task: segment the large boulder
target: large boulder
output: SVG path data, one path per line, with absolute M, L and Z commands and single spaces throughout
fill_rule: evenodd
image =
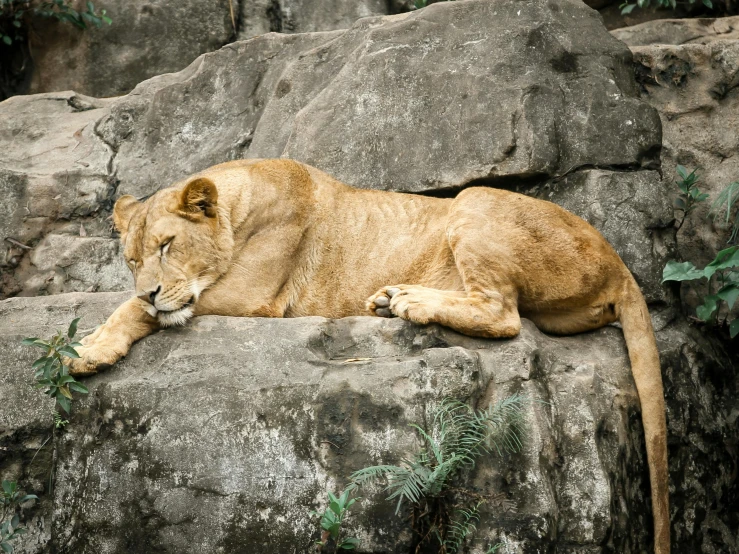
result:
M 483 406 L 516 392 L 530 396 L 522 451 L 516 455 L 485 457 L 459 486 L 502 495 L 514 509 L 484 508 L 472 552 L 491 542 L 503 541 L 506 552 L 637 553 L 648 551 L 651 529 L 648 480 L 638 400 L 620 330 L 611 327 L 576 337 L 556 338 L 543 335 L 527 320 L 516 340 L 492 341 L 468 338 L 437 326 L 419 327 L 400 320 L 363 317 L 329 320 L 321 318 L 275 319 L 200 317 L 186 328 L 165 330 L 139 342 L 122 362 L 86 382 L 91 394 L 76 399 L 69 425 L 51 437 L 51 402 L 30 386 L 30 366 L 36 352 L 19 344 L 24 335 L 46 336 L 81 314 L 84 333 L 103 320 L 128 294 L 74 294 L 0 301 L 0 472 L 39 496 L 39 502 L 25 507 L 24 516 L 31 533 L 20 552 L 244 552 L 256 547 L 261 554 L 309 551 L 318 529 L 309 511 L 325 505 L 326 490 L 341 490 L 353 471 L 369 465 L 398 462 L 419 447 L 419 438 L 408 423 L 423 423 L 444 397 Z M 732 455 L 722 446 L 734 424 L 726 403 L 732 394 L 720 386 L 736 377 L 726 368 L 720 377 L 701 343 L 689 337 L 683 324 L 668 324 L 663 317 L 656 320 L 668 394 L 672 506 L 676 552 L 729 553 L 732 539 L 731 481 Z M 347 529 L 363 540 L 361 552 L 407 553 L 411 536 L 404 517 L 380 494 L 365 490 Z
M 102 101 L 67 93 L 13 99 L 0 105 L 0 139 L 11 146 L 0 154 L 0 170 L 7 172 L 6 196 L 11 198 L 13 216 L 0 232 L 32 250 L 13 244 L 4 261 L 4 295 L 107 288 L 103 282 L 79 280 L 38 289 L 49 270 L 35 266 L 32 251 L 47 234 L 76 234 L 83 223 L 88 236 L 112 238 L 104 222 L 113 200 L 123 193 L 143 197 L 211 164 L 244 157 L 292 157 L 316 166 L 353 185 L 368 188 L 449 195 L 470 184 L 532 188 L 556 186 L 560 192 L 552 198 L 594 223 L 611 240 L 635 273 L 650 300 L 664 300 L 656 275 L 670 244 L 661 229 L 671 218 L 656 172 L 641 170 L 658 167 L 660 144 L 659 116 L 639 99 L 628 49 L 604 30 L 596 13 L 577 0 L 555 3 L 542 0 L 520 4 L 479 1 L 440 3 L 410 14 L 363 19 L 347 31 L 285 35 L 272 33 L 230 45 L 201 57 L 183 71 L 150 79 L 122 98 Z M 44 182 L 64 184 L 66 192 L 96 185 L 94 201 L 60 213 L 55 220 L 39 210 L 29 190 Z M 583 179 L 625 202 L 599 213 L 578 200 Z M 612 173 L 610 178 L 593 181 L 588 175 L 595 169 Z M 55 141 L 52 154 L 45 155 L 40 137 Z M 636 182 L 646 203 L 629 200 Z M 634 244 L 648 244 L 635 261 Z M 618 219 L 605 217 L 611 208 L 619 210 Z

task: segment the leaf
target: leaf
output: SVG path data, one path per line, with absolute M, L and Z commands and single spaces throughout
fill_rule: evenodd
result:
M 669 260 L 663 270 L 663 277 L 662 282 L 671 281 L 681 281 L 698 279 L 704 277 L 704 271 L 698 269 L 690 262 L 685 262 L 679 263 L 673 260 Z
M 718 253 L 713 261 L 704 268 L 703 272 L 706 277 L 710 279 L 715 272 L 722 269 L 726 269 L 739 266 L 739 246 L 734 246 L 723 250 Z
M 61 396 L 57 395 L 56 397 L 57 401 L 62 408 L 66 413 L 70 413 L 71 409 L 71 403 L 69 399 L 63 396 Z
M 696 313 L 697 317 L 703 321 L 708 321 L 716 310 L 720 299 L 717 295 L 709 295 L 704 298 L 704 304 L 696 308 Z
M 713 8 L 713 6 L 711 0 L 702 0 L 702 3 L 707 7 L 711 9 Z
M 16 486 L 16 482 L 14 481 L 4 480 L 2 483 L 2 487 L 4 492 L 8 495 L 12 495 L 15 490 Z
M 88 388 L 84 385 L 80 383 L 75 381 L 76 382 L 70 382 L 68 386 L 71 390 L 84 394 L 88 394 L 89 392 Z
M 68 388 L 69 387 L 63 386 L 59 386 L 59 391 L 62 395 L 70 400 L 74 399 L 73 398 L 71 393 Z
M 63 347 L 58 349 L 57 351 L 61 354 L 65 355 L 70 358 L 77 359 L 81 357 L 77 352 L 75 349 L 70 346 L 65 346 Z
M 630 14 L 634 9 L 637 6 L 634 4 L 626 4 L 621 10 L 621 14 L 624 15 Z
M 676 171 L 680 177 L 684 180 L 688 179 L 688 174 L 687 169 L 683 166 L 678 164 L 676 167 Z
M 15 529 L 15 528 L 19 526 L 20 520 L 18 515 L 16 514 L 12 517 L 11 522 L 11 527 Z
M 680 197 L 677 197 L 674 202 L 674 206 L 679 209 L 685 211 L 687 207 L 684 199 Z
M 731 323 L 729 327 L 730 336 L 732 339 L 736 337 L 739 332 L 739 318 L 735 318 Z
M 35 337 L 31 337 L 29 338 L 25 338 L 22 340 L 22 344 L 25 345 L 34 345 L 35 342 L 39 340 L 39 338 Z
M 338 546 L 339 549 L 352 550 L 356 549 L 360 543 L 359 539 L 351 537 L 342 540 L 342 541 Z
M 81 317 L 77 317 L 79 318 L 76 318 L 71 322 L 69 326 L 67 335 L 69 339 L 72 339 L 75 335 L 77 331 L 78 323 L 80 321 Z
M 736 301 L 739 297 L 739 285 L 733 283 L 727 285 L 723 287 L 718 291 L 717 296 L 726 302 L 730 310 L 732 309 Z
M 332 493 L 328 490 L 328 496 L 330 500 L 329 507 L 337 516 L 341 516 L 341 505 L 339 499 Z
M 36 495 L 30 494 L 32 495 L 26 495 L 19 500 L 18 501 L 19 504 L 21 504 L 29 500 L 35 499 L 39 499 L 38 498 Z
M 9 36 L 5 35 L 4 34 L 2 38 L 3 42 L 7 45 L 11 45 L 12 44 L 12 40 Z M 5 549 L 6 545 L 6 543 L 2 543 L 3 549 Z M 10 550 L 6 550 L 6 552 L 12 552 L 12 547 L 10 547 Z
M 6 542 L 2 542 L 1 544 L 0 542 L 0 547 L 4 552 L 9 554 L 13 553 L 13 546 Z

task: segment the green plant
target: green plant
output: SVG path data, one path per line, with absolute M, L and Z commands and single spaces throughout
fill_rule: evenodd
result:
M 348 513 L 349 508 L 360 498 L 350 498 L 351 494 L 356 490 L 356 485 L 350 484 L 338 497 L 328 491 L 329 504 L 325 511 L 321 513 L 315 511 L 311 512 L 311 516 L 320 516 L 320 523 L 322 532 L 320 541 L 317 541 L 318 550 L 322 550 L 325 547 L 332 541 L 336 550 L 355 550 L 361 542 L 357 539 L 352 537 L 347 537 L 341 538 L 341 526 Z
M 729 323 L 728 319 L 739 295 L 739 247 L 734 246 L 720 251 L 713 260 L 703 268 L 697 268 L 691 261 L 679 262 L 672 260 L 667 263 L 663 270 L 663 282 L 697 281 L 705 279 L 709 294 L 702 298 L 702 304 L 696 308 L 696 315 L 698 320 L 719 326 L 728 324 L 730 337 L 733 338 L 739 334 L 739 318 L 735 318 Z M 699 202 L 705 201 L 710 195 L 700 192 L 697 186 L 698 177 L 695 169 L 690 174 L 683 166 L 677 165 L 677 171 L 682 179 L 676 182 L 681 192 L 675 203 L 675 207 L 684 213 L 677 227 L 679 229 Z M 727 224 L 731 223 L 732 231 L 728 242 L 735 240 L 739 229 L 739 219 L 735 209 L 739 195 L 739 182 L 732 182 L 719 194 L 709 210 L 709 215 L 716 219 L 720 218 Z M 720 314 L 725 314 L 723 321 Z
M 397 500 L 396 514 L 404 501 L 411 505 L 414 529 L 420 538 L 418 546 L 435 538 L 442 553 L 451 554 L 458 552 L 462 544 L 475 529 L 480 505 L 493 499 L 493 495 L 485 496 L 452 486 L 463 469 L 474 467 L 477 458 L 484 453 L 518 452 L 522 446 L 521 437 L 523 430 L 523 410 L 529 399 L 521 395 L 513 395 L 483 410 L 474 410 L 465 403 L 445 399 L 435 412 L 430 431 L 413 424 L 422 439 L 423 447 L 413 458 L 403 461 L 402 465 L 383 465 L 364 468 L 351 475 L 352 481 L 360 486 L 380 480 L 387 482 L 384 491 L 389 493 L 387 500 Z M 457 497 L 474 498 L 475 504 L 469 507 L 458 507 L 452 517 L 449 513 L 449 507 Z
M 6 553 L 12 553 L 15 547 L 9 542 L 26 533 L 26 530 L 20 526 L 19 516 L 16 512 L 18 507 L 25 502 L 32 499 L 37 499 L 36 495 L 22 495 L 17 489 L 17 483 L 14 481 L 2 480 L 2 494 L 0 497 L 2 504 L 2 517 L 0 517 L 0 549 Z
M 651 4 L 651 0 L 637 0 L 636 3 L 625 2 L 620 4 L 621 14 L 624 15 L 628 14 L 633 11 L 636 7 L 643 8 L 648 8 Z M 660 8 L 668 8 L 675 9 L 677 6 L 677 0 L 655 0 L 655 5 Z M 713 8 L 712 0 L 701 0 L 703 5 L 711 9 Z M 697 0 L 688 0 L 688 4 L 694 4 Z
M 60 429 L 65 427 L 69 422 L 68 420 L 63 419 L 61 415 L 56 411 L 54 411 L 53 414 L 54 425 L 55 429 Z
M 81 29 L 86 29 L 90 26 L 100 27 L 105 23 L 109 25 L 113 22 L 106 14 L 106 9 L 97 14 L 94 4 L 90 1 L 86 2 L 84 11 L 78 11 L 69 4 L 67 0 L 50 0 L 39 2 L 27 0 L 0 0 L 0 40 L 8 45 L 25 38 L 25 32 L 31 17 L 36 16 L 48 18 L 69 23 Z
M 709 195 L 700 191 L 697 185 L 699 178 L 697 172 L 697 168 L 690 172 L 682 165 L 678 165 L 676 170 L 681 179 L 675 182 L 682 193 L 676 199 L 674 203 L 675 208 L 682 211 L 683 215 L 677 226 L 679 230 L 685 221 L 688 214 L 696 208 L 698 203 L 705 201 Z
M 673 281 L 689 281 L 707 279 L 709 294 L 703 298 L 703 304 L 696 309 L 696 315 L 701 321 L 708 322 L 712 321 L 717 325 L 726 324 L 729 313 L 739 296 L 739 246 L 733 246 L 719 252 L 711 263 L 701 269 L 688 261 L 680 263 L 670 260 L 664 268 L 662 282 Z M 739 318 L 734 318 L 729 325 L 730 338 L 734 338 L 739 332 Z M 722 322 L 720 318 L 722 303 L 726 303 L 727 315 Z M 712 289 L 716 291 L 711 294 Z
M 447 552 L 454 553 L 458 552 L 467 537 L 471 536 L 476 530 L 476 524 L 479 523 L 479 508 L 483 501 L 478 501 L 476 504 L 468 509 L 462 508 L 458 508 L 448 525 L 448 529 L 444 543 L 444 547 Z
M 731 222 L 731 233 L 728 242 L 734 242 L 739 232 L 739 218 L 736 210 L 734 209 L 737 205 L 737 201 L 739 198 L 739 182 L 736 181 L 731 183 L 719 193 L 712 205 L 709 213 L 715 221 L 720 217 L 727 226 Z
M 65 335 L 61 330 L 49 340 L 44 340 L 34 337 L 26 338 L 21 342 L 25 345 L 38 347 L 45 351 L 45 354 L 33 363 L 34 375 L 36 382 L 36 388 L 43 388 L 45 394 L 55 399 L 61 408 L 67 413 L 71 411 L 72 390 L 87 395 L 88 389 L 69 375 L 69 367 L 64 363 L 66 358 L 80 358 L 74 347 L 81 346 L 81 344 L 73 340 L 77 330 L 77 326 L 80 318 L 75 318 L 70 325 Z

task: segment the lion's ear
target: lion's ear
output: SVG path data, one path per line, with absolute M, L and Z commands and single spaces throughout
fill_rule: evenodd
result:
M 182 191 L 180 200 L 181 204 L 180 208 L 184 215 L 189 216 L 202 214 L 208 217 L 215 217 L 217 213 L 217 203 L 218 193 L 215 185 L 210 179 L 200 177 L 193 180 L 188 183 Z
M 124 234 L 127 232 L 131 219 L 133 215 L 141 204 L 136 198 L 130 195 L 124 195 L 117 200 L 114 206 L 113 213 L 113 221 L 115 226 L 119 233 Z

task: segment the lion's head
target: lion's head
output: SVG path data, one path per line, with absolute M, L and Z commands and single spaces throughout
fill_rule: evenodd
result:
M 193 307 L 203 291 L 213 284 L 227 269 L 233 244 L 222 223 L 223 214 L 219 214 L 217 188 L 210 179 L 199 177 L 190 181 L 183 187 L 175 187 L 161 190 L 143 203 L 129 195 L 123 196 L 115 204 L 113 218 L 115 226 L 121 234 L 125 259 L 134 276 L 136 294 L 151 305 L 147 311 L 158 319 L 161 326 L 183 325 L 193 314 Z

